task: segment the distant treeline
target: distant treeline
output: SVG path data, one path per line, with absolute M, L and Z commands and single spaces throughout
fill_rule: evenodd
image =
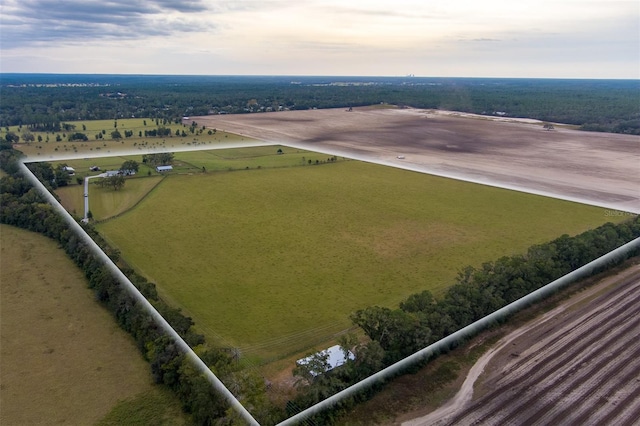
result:
M 142 117 L 178 120 L 182 117 L 223 113 L 241 113 L 373 105 L 383 103 L 421 108 L 435 108 L 490 115 L 498 113 L 511 117 L 523 117 L 575 125 L 584 130 L 640 134 L 640 80 L 486 79 L 482 78 L 354 77 L 287 77 L 173 76 L 75 75 L 5 74 L 0 77 L 1 102 L 0 107 L 0 126 L 22 125 L 37 129 L 56 131 L 64 121 Z
M 16 151 L 4 148 L 0 153 L 0 166 L 8 175 L 0 178 L 0 222 L 40 233 L 57 241 L 67 254 L 84 273 L 97 300 L 110 311 L 119 325 L 133 337 L 140 351 L 149 362 L 154 380 L 167 386 L 174 391 L 182 403 L 183 409 L 190 414 L 194 423 L 199 425 L 232 424 L 235 414 L 223 398 L 216 394 L 208 380 L 187 360 L 173 340 L 161 330 L 151 317 L 123 287 L 104 264 L 93 255 L 82 238 L 69 228 L 62 218 L 31 184 L 20 174 L 16 161 Z M 169 306 L 158 295 L 155 285 L 128 268 L 124 268 L 124 272 L 138 289 L 186 342 L 197 351 L 200 357 L 223 382 L 235 384 L 232 389 L 257 419 L 265 424 L 274 423 L 273 418 L 281 418 L 281 413 L 271 407 L 266 398 L 266 386 L 263 379 L 252 372 L 241 371 L 232 351 L 205 345 L 203 336 L 194 332 L 192 319 L 182 314 L 180 310 Z M 83 225 L 85 230 L 115 263 L 119 261 L 120 253 L 109 247 L 91 225 Z

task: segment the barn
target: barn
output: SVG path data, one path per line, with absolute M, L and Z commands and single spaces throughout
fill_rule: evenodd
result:
M 296 365 L 305 365 L 310 363 L 315 358 L 319 356 L 326 357 L 326 366 L 324 370 L 317 372 L 313 370 L 309 372 L 314 376 L 325 373 L 346 363 L 348 359 L 352 360 L 355 359 L 355 355 L 350 351 L 347 352 L 347 356 L 345 358 L 345 353 L 339 344 L 307 357 L 296 361 Z
M 163 172 L 165 172 L 173 170 L 173 167 L 170 165 L 162 165 L 160 166 L 156 166 L 156 171 L 160 173 Z

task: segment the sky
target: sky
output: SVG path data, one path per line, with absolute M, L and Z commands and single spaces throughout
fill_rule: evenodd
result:
M 0 72 L 59 73 L 226 75 L 308 75 L 466 77 L 583 78 L 640 78 L 640 1 L 593 0 L 294 0 L 2 0 L 0 8 Z

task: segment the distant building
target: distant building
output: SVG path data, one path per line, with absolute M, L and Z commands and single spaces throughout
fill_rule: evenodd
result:
M 62 170 L 66 171 L 69 175 L 75 175 L 75 170 L 74 168 L 69 166 L 66 166 L 62 168 L 64 169 Z
M 162 165 L 160 166 L 156 166 L 156 171 L 162 173 L 160 172 L 165 172 L 173 170 L 173 167 L 170 165 Z
M 317 355 L 326 356 L 327 364 L 326 370 L 317 372 L 315 371 L 309 371 L 314 376 L 316 376 L 327 372 L 346 363 L 348 359 L 355 360 L 355 355 L 350 351 L 347 352 L 347 357 L 345 357 L 345 353 L 339 344 L 328 348 L 313 355 L 296 361 L 296 364 L 301 365 L 307 364 L 313 360 L 313 358 L 319 356 Z
M 107 178 L 108 177 L 116 176 L 121 174 L 120 170 L 109 170 L 111 171 L 107 171 L 103 174 L 105 174 Z

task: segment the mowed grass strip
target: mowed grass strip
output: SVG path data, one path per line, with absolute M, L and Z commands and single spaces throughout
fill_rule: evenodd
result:
M 99 230 L 121 250 L 126 260 L 159 285 L 162 295 L 184 309 L 208 337 L 242 348 L 245 353 L 268 359 L 303 350 L 350 326 L 349 313 L 370 305 L 394 306 L 409 294 L 426 289 L 439 293 L 452 283 L 461 268 L 525 251 L 532 244 L 548 241 L 564 233 L 575 234 L 605 223 L 604 209 L 405 171 L 388 167 L 352 161 L 308 167 L 257 170 L 168 177 L 134 209 L 116 219 L 99 225 Z
M 66 256 L 55 242 L 37 234 L 0 224 L 0 272 L 2 320 L 0 326 L 0 425 L 70 424 L 76 425 L 93 424 L 115 410 L 137 413 L 145 404 L 140 395 L 160 401 L 155 412 L 145 411 L 146 424 L 185 424 L 185 419 L 174 396 L 152 383 L 148 362 L 144 361 L 131 338 L 117 326 L 113 318 L 95 301 L 82 273 Z

